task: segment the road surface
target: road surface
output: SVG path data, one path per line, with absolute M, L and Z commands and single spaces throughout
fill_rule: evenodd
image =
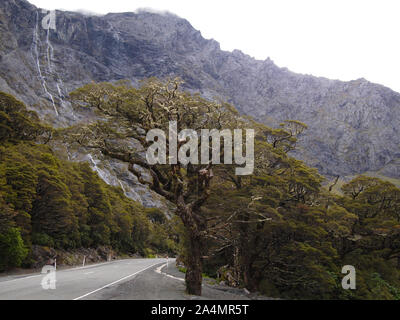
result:
M 42 280 L 47 274 L 37 274 L 22 276 L 16 278 L 4 277 L 0 277 L 0 300 L 77 300 L 90 299 L 100 294 L 110 288 L 114 287 L 132 279 L 137 275 L 146 270 L 155 269 L 159 266 L 166 263 L 167 259 L 126 259 L 89 266 L 56 271 L 55 276 L 55 289 L 43 289 L 42 284 Z M 173 263 L 173 258 L 168 261 Z

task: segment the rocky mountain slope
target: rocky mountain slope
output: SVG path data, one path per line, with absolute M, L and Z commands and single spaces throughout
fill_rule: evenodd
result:
M 42 20 L 47 14 L 24 0 L 0 0 L 0 90 L 13 94 L 39 112 L 43 119 L 57 125 L 66 125 L 84 119 L 85 115 L 75 113 L 68 103 L 66 97 L 71 90 L 91 81 L 111 81 L 121 79 L 130 79 L 135 82 L 143 78 L 153 76 L 162 77 L 179 76 L 185 80 L 186 89 L 199 91 L 206 97 L 220 97 L 232 103 L 242 112 L 275 127 L 283 120 L 294 119 L 305 122 L 310 128 L 300 139 L 299 149 L 293 154 L 327 175 L 350 175 L 369 171 L 396 178 L 400 177 L 400 94 L 380 85 L 371 83 L 364 79 L 346 82 L 293 73 L 285 68 L 279 68 L 269 59 L 262 61 L 256 60 L 236 50 L 232 52 L 222 51 L 216 41 L 206 39 L 185 20 L 171 14 L 159 14 L 146 12 L 113 14 L 102 16 L 89 16 L 78 13 L 56 11 L 56 30 L 43 28 Z M 88 159 L 110 183 L 131 187 L 127 192 L 136 193 L 138 183 L 118 164 L 99 157 Z M 143 200 L 145 192 L 130 195 L 152 206 L 152 199 Z

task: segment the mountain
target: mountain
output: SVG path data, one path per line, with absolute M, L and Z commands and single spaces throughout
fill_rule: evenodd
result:
M 154 76 L 161 77 L 178 76 L 183 79 L 187 90 L 198 91 L 207 98 L 219 97 L 235 105 L 243 113 L 276 128 L 285 119 L 295 119 L 306 123 L 309 128 L 300 138 L 298 149 L 292 154 L 327 176 L 344 176 L 367 172 L 396 178 L 400 178 L 400 94 L 380 85 L 361 79 L 347 82 L 293 73 L 285 68 L 279 68 L 269 59 L 260 62 L 237 50 L 232 52 L 222 51 L 217 41 L 206 39 L 185 20 L 171 14 L 160 14 L 142 11 L 135 13 L 115 13 L 102 16 L 92 16 L 79 13 L 56 11 L 56 30 L 42 28 L 42 20 L 47 14 L 24 0 L 2 0 L 0 4 L 0 90 L 13 94 L 36 110 L 43 119 L 55 125 L 62 126 L 84 119 L 88 115 L 75 113 L 67 101 L 68 92 L 90 81 L 112 81 L 122 79 L 129 79 L 136 83 L 142 78 Z M 93 167 L 101 172 L 100 164 L 110 171 L 108 181 L 113 184 L 137 185 L 138 181 L 128 182 L 133 177 L 124 177 L 117 164 L 109 163 L 98 154 L 98 159 L 93 160 Z

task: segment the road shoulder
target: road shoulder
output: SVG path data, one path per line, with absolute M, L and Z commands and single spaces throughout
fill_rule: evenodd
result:
M 212 282 L 206 279 L 203 284 L 203 293 L 201 297 L 185 294 L 184 274 L 177 269 L 173 261 L 166 266 L 164 264 L 144 271 L 134 277 L 134 278 L 119 284 L 104 289 L 97 293 L 86 298 L 92 300 L 239 300 L 262 299 L 267 299 L 269 298 L 246 294 L 245 290 L 212 284 Z

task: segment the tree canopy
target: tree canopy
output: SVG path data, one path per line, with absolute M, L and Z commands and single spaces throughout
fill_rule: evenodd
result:
M 0 270 L 32 263 L 32 247 L 36 245 L 67 249 L 83 247 L 109 246 L 123 253 L 139 253 L 145 256 L 160 252 L 178 253 L 186 268 L 186 283 L 188 293 L 201 294 L 202 273 L 236 286 L 259 292 L 272 297 L 302 299 L 400 299 L 400 189 L 390 182 L 363 175 L 344 182 L 339 193 L 331 192 L 339 177 L 331 185 L 313 168 L 290 156 L 307 125 L 294 120 L 287 120 L 275 128 L 268 127 L 249 117 L 241 115 L 227 102 L 206 100 L 199 95 L 182 91 L 180 79 L 159 80 L 150 78 L 136 88 L 126 81 L 114 83 L 91 83 L 72 92 L 70 98 L 75 108 L 91 109 L 97 117 L 71 127 L 56 130 L 40 122 L 36 114 L 9 95 L 0 93 Z M 170 121 L 176 122 L 177 131 L 190 128 L 195 130 L 208 129 L 228 130 L 250 128 L 254 130 L 254 171 L 252 175 L 236 175 L 234 166 L 223 161 L 227 145 L 222 137 L 219 146 L 221 163 L 147 163 L 144 151 L 152 144 L 146 138 L 146 133 L 154 128 L 168 132 Z M 117 159 L 128 164 L 128 169 L 139 181 L 172 203 L 177 214 L 170 219 L 160 209 L 144 207 L 125 196 L 123 190 L 107 185 L 86 162 L 71 162 L 60 159 L 52 148 L 52 141 L 60 141 L 70 147 L 76 146 L 89 152 L 98 151 L 106 157 Z M 344 290 L 341 286 L 343 265 L 353 265 L 357 272 L 357 290 Z M 187 140 L 178 138 L 178 150 Z M 209 156 L 215 151 L 210 143 Z M 166 146 L 174 142 L 167 137 Z M 132 141 L 141 148 L 132 147 Z

